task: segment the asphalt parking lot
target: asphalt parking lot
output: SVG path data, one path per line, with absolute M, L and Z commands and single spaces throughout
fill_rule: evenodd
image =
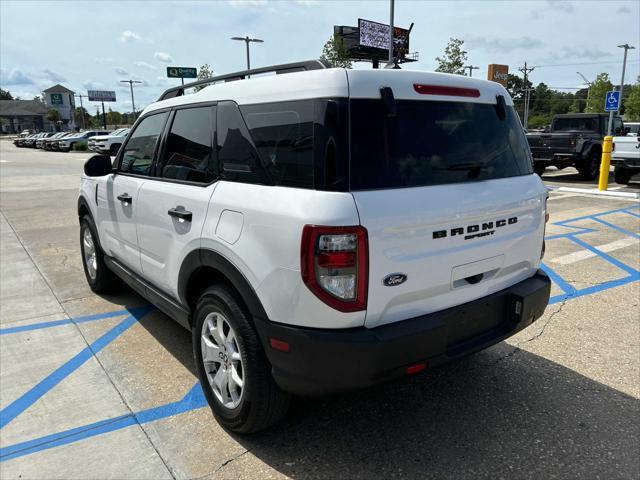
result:
M 232 436 L 218 426 L 207 407 L 194 373 L 189 333 L 127 289 L 110 298 L 92 295 L 84 279 L 78 245 L 79 231 L 76 210 L 78 178 L 88 153 L 60 154 L 16 148 L 7 141 L 0 141 L 1 306 L 0 311 L 0 478 L 9 479 L 287 478 L 638 478 L 640 474 L 640 212 L 637 198 L 607 197 L 553 190 L 550 199 L 551 222 L 547 228 L 545 268 L 554 281 L 551 303 L 542 319 L 507 341 L 458 362 L 374 389 L 326 399 L 296 399 L 285 421 L 268 431 L 249 437 Z M 595 184 L 581 184 L 572 170 L 548 171 L 543 178 L 552 186 L 593 188 Z M 640 192 L 637 182 L 616 191 Z

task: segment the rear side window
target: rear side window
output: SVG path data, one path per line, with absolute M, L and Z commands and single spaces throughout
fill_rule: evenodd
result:
M 568 118 L 556 118 L 553 123 L 552 130 L 555 131 L 598 131 L 598 117 L 570 117 Z
M 261 160 L 274 184 L 278 185 L 301 188 L 314 188 L 313 141 L 313 133 L 314 105 L 313 101 L 300 101 L 243 106 L 239 107 L 241 111 Z
M 233 101 L 218 102 L 217 111 L 217 131 L 218 159 L 221 177 L 227 180 L 248 183 L 270 183 L 265 178 L 264 169 L 260 162 L 259 157 L 238 107 Z
M 145 117 L 138 125 L 129 138 L 124 147 L 120 166 L 120 170 L 123 172 L 141 175 L 149 175 L 157 143 L 165 124 L 168 114 L 169 113 L 165 112 Z
M 161 164 L 161 176 L 166 178 L 203 183 L 210 183 L 215 178 L 212 143 L 212 133 L 213 129 L 212 120 L 213 107 L 205 107 L 184 109 L 176 111 L 166 143 Z
M 512 107 L 506 107 L 506 117 L 501 120 L 497 113 L 496 105 L 458 102 L 400 100 L 396 102 L 396 116 L 387 115 L 382 101 L 375 99 L 355 99 L 350 102 L 351 154 L 351 190 L 382 189 L 424 186 L 512 177 L 532 173 L 532 162 L 523 129 Z

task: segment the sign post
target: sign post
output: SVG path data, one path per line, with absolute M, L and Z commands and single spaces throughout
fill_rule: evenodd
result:
M 181 78 L 182 84 L 184 86 L 184 78 L 197 78 L 197 69 L 192 67 L 167 67 L 167 78 Z
M 618 111 L 620 107 L 620 91 L 608 91 L 605 98 L 605 112 L 610 112 L 607 131 L 607 135 L 611 136 L 612 132 L 613 112 Z
M 104 104 L 105 101 L 110 102 L 115 102 L 116 98 L 115 91 L 88 90 L 87 95 L 89 101 L 100 101 L 102 105 L 103 126 L 106 131 L 107 126 Z

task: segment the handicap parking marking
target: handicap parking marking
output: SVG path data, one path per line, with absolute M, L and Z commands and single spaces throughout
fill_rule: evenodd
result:
M 569 257 L 579 254 L 584 255 L 588 254 L 592 257 L 599 257 L 627 273 L 628 276 L 608 281 L 582 289 L 577 289 L 564 279 L 545 262 L 540 267 L 548 274 L 550 278 L 564 293 L 550 298 L 549 304 L 552 304 L 593 294 L 609 289 L 635 282 L 640 280 L 640 271 L 607 254 L 605 249 L 594 246 L 581 239 L 579 235 L 598 231 L 597 229 L 578 226 L 570 224 L 585 220 L 594 220 L 605 227 L 614 229 L 626 235 L 635 242 L 638 235 L 600 218 L 617 213 L 622 213 L 640 217 L 635 211 L 640 205 L 612 210 L 590 215 L 585 215 L 553 223 L 553 225 L 565 227 L 571 229 L 568 233 L 556 234 L 544 237 L 547 242 L 562 238 L 568 239 L 581 246 L 583 250 L 558 258 Z M 619 242 L 628 241 L 622 238 Z M 549 259 L 549 264 L 555 261 Z
M 598 256 L 598 255 L 590 250 L 581 250 L 579 251 L 567 254 L 549 260 L 547 262 L 562 265 L 567 265 Z M 616 251 L 631 246 L 638 245 L 640 242 L 637 238 L 626 237 L 621 239 L 595 247 L 602 252 L 607 252 L 605 253 Z
M 148 313 L 154 310 L 153 306 L 126 312 L 130 314 L 125 319 L 62 365 L 29 390 L 0 411 L 0 429 L 5 427 L 53 388 L 88 361 L 132 326 L 141 318 Z M 46 323 L 44 328 L 51 328 Z

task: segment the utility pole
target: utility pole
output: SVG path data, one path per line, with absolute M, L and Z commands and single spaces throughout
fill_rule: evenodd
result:
M 394 14 L 395 0 L 390 0 L 390 13 L 389 36 L 389 45 L 388 62 L 387 67 L 391 69 L 394 65 L 394 55 L 393 57 L 394 49 L 394 41 L 393 43 L 394 35 Z
M 247 35 L 248 36 L 242 37 L 231 37 L 232 40 L 240 41 L 244 41 L 246 45 L 246 56 L 247 70 L 250 70 L 250 55 L 249 44 L 252 42 L 259 43 L 263 43 L 265 42 L 261 39 L 256 38 L 252 38 Z M 249 75 L 247 75 L 247 78 L 249 78 Z
M 144 82 L 140 81 L 130 79 L 128 80 L 122 80 L 119 82 L 124 83 L 129 83 L 130 87 L 131 96 L 132 108 L 132 116 L 134 121 L 135 121 L 135 105 L 134 101 L 133 84 L 136 83 L 142 83 Z M 132 125 L 133 122 L 128 122 Z
M 88 98 L 88 97 L 81 94 L 76 95 L 75 93 L 74 96 L 75 97 L 79 97 L 80 99 L 81 112 L 82 122 L 82 128 L 83 130 L 86 128 L 85 123 L 84 109 L 83 106 L 82 98 Z
M 621 106 L 623 98 L 622 99 L 624 85 L 624 81 L 626 66 L 627 56 L 628 50 L 634 49 L 636 48 L 627 44 L 619 45 L 618 44 L 618 48 L 624 48 L 624 54 L 622 74 L 621 81 L 619 89 L 620 95 L 619 106 Z M 612 133 L 613 115 L 613 111 L 611 111 L 609 117 L 607 135 L 611 135 Z M 616 113 L 617 114 L 619 113 L 619 109 Z
M 530 90 L 528 86 L 528 74 L 536 68 L 534 67 L 527 68 L 527 62 L 525 62 L 524 67 L 520 68 L 519 67 L 519 71 L 523 72 L 524 76 L 525 101 L 524 108 L 524 119 L 523 124 L 525 131 L 528 127 L 528 120 L 529 106 Z
M 479 67 L 470 65 L 466 66 L 464 66 L 463 69 L 468 69 L 469 71 L 469 77 L 472 77 L 472 71 L 475 70 L 479 69 Z
M 590 98 L 590 90 L 593 83 L 594 82 L 589 81 L 584 75 L 579 72 L 575 72 L 583 79 L 585 83 L 588 87 L 586 106 L 585 110 L 588 110 L 589 106 Z

